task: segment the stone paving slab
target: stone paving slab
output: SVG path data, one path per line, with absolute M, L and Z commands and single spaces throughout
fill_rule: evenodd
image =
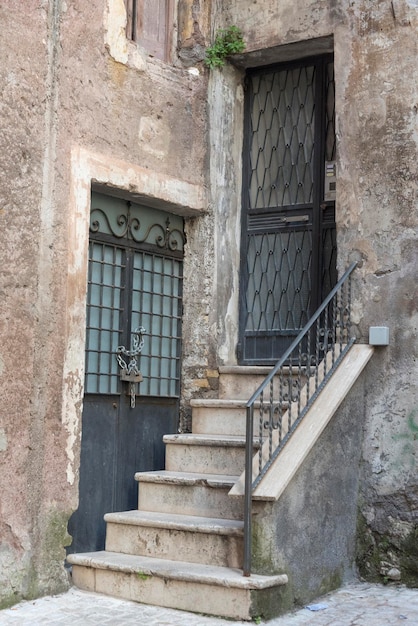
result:
M 63 594 L 20 603 L 8 609 L 0 611 L 0 626 L 36 626 L 40 625 L 63 626 L 96 626 L 100 625 L 125 626 L 248 626 L 248 622 L 236 622 L 169 609 L 139 604 L 72 588 Z M 418 626 L 418 589 L 408 589 L 403 586 L 382 586 L 363 583 L 352 583 L 309 604 L 312 610 L 304 608 L 264 623 L 270 626 Z

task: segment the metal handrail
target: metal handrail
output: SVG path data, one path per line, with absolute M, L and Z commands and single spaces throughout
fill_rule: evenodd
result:
M 246 447 L 245 470 L 244 521 L 244 576 L 251 576 L 252 493 L 285 445 L 334 371 L 354 342 L 354 338 L 349 337 L 351 322 L 351 275 L 357 264 L 353 262 L 347 270 L 259 387 L 253 394 L 246 405 Z M 258 458 L 256 476 L 253 477 L 254 424 L 255 408 L 257 408 L 259 419 L 258 433 L 256 439 L 259 445 L 257 454 Z M 267 449 L 267 460 L 263 462 L 263 449 L 265 457 Z M 265 399 L 265 393 L 268 388 L 268 400 Z

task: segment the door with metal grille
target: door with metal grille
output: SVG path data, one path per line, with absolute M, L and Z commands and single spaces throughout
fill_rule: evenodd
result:
M 178 417 L 182 296 L 183 219 L 178 216 L 94 192 L 91 207 L 85 372 L 85 393 L 83 410 L 79 494 L 79 507 L 70 520 L 69 531 L 73 538 L 70 552 L 99 550 L 104 548 L 105 526 L 103 517 L 106 512 L 134 509 L 137 505 L 137 484 L 134 478 L 134 472 L 164 468 L 163 434 L 176 432 Z
M 243 228 L 241 265 L 239 361 L 244 364 L 269 364 L 278 360 L 336 281 L 334 76 L 332 56 L 312 58 L 307 61 L 249 71 L 246 80 L 245 126 L 243 186 Z

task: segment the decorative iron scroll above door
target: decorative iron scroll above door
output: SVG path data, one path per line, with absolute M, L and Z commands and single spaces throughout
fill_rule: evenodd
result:
M 183 222 L 181 217 L 173 215 L 126 201 L 113 198 L 110 206 L 105 202 L 106 206 L 92 206 L 90 221 L 90 233 L 102 232 L 117 238 L 126 238 L 131 239 L 137 243 L 146 243 L 165 249 L 182 251 L 184 245 Z

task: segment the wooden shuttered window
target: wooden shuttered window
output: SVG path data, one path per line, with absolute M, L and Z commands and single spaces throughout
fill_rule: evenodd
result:
M 150 55 L 163 60 L 168 60 L 171 29 L 170 27 L 172 19 L 172 0 L 125 0 L 126 9 L 128 18 L 127 23 L 127 38 L 139 44 Z

